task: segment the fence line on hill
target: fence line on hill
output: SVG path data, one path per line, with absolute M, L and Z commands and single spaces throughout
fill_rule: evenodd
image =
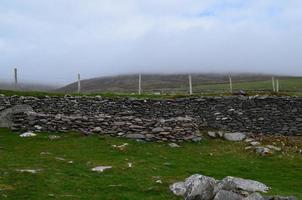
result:
M 134 92 L 136 91 L 139 95 L 143 93 L 153 92 L 154 94 L 171 93 L 185 93 L 190 95 L 200 93 L 214 92 L 221 93 L 231 93 L 231 94 L 235 91 L 243 90 L 250 91 L 260 91 L 260 89 L 264 91 L 271 91 L 277 93 L 281 91 L 281 83 L 279 79 L 273 76 L 271 78 L 271 88 L 267 84 L 266 88 L 254 88 L 244 87 L 240 88 L 239 84 L 247 84 L 247 82 L 234 82 L 231 73 L 228 77 L 224 77 L 229 81 L 222 82 L 218 82 L 215 84 L 207 82 L 208 83 L 197 83 L 199 84 L 194 83 L 194 76 L 188 73 L 188 79 L 187 86 L 183 86 L 179 88 L 173 87 L 173 85 L 169 87 L 165 88 L 164 85 L 161 89 L 157 88 L 153 89 L 147 88 L 144 91 L 143 84 L 144 79 L 142 74 L 138 74 L 138 82 L 137 89 L 130 89 L 128 90 Z M 20 75 L 17 66 L 13 70 L 13 88 L 16 90 L 23 90 L 22 86 L 22 81 L 20 81 L 21 76 Z M 82 82 L 80 72 L 77 75 L 77 93 L 85 92 Z M 257 83 L 257 79 L 256 81 L 251 80 L 250 84 Z M 297 91 L 302 92 L 302 88 L 299 90 L 295 87 Z M 282 91 L 286 91 L 284 88 Z

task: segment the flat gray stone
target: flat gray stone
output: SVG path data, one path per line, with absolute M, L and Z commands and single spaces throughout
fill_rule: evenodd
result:
M 224 134 L 224 138 L 229 141 L 241 141 L 245 139 L 246 137 L 247 136 L 243 133 L 239 132 L 234 132 L 236 133 L 226 133 Z
M 100 127 L 96 127 L 91 131 L 99 133 L 100 132 L 102 132 L 102 128 Z
M 215 196 L 214 200 L 243 200 L 244 197 L 243 196 L 233 192 L 224 190 L 220 190 Z
M 262 197 L 263 196 L 258 193 L 252 193 L 252 194 L 242 200 L 264 200 L 264 198 Z
M 216 132 L 212 131 L 209 131 L 208 134 L 209 137 L 216 138 Z
M 239 178 L 235 177 L 227 176 L 218 184 L 218 188 L 220 189 L 227 190 L 240 190 L 250 192 L 267 192 L 270 188 L 264 184 L 260 182 L 252 180 Z
M 153 128 L 152 131 L 154 133 L 164 132 L 165 130 L 164 129 L 160 127 L 155 127 L 157 128 Z

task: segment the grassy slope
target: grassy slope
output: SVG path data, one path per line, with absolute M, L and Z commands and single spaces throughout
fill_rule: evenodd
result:
M 82 90 L 88 92 L 120 92 L 129 93 L 137 91 L 138 83 L 137 76 L 130 75 L 128 76 L 123 76 L 100 78 L 84 80 L 82 82 Z M 153 75 L 144 75 L 142 81 L 142 90 L 147 93 L 151 93 L 155 91 L 160 91 L 164 93 L 184 93 L 188 92 L 188 79 L 187 75 L 169 75 L 165 76 Z M 228 91 L 229 89 L 228 77 L 224 75 L 193 75 L 192 78 L 194 92 L 199 93 Z M 254 75 L 235 75 L 232 77 L 234 90 L 260 90 L 271 91 L 272 89 L 271 77 L 262 75 Z M 287 91 L 298 91 L 302 92 L 302 77 L 278 77 L 280 85 L 280 90 Z M 77 83 L 73 83 L 58 90 L 59 91 L 77 91 Z
M 233 89 L 236 90 L 272 90 L 272 82 L 269 80 L 265 81 L 259 81 L 241 82 L 233 83 Z M 302 92 L 302 78 L 289 78 L 285 79 L 280 79 L 279 81 L 280 87 L 280 91 L 298 91 Z M 229 88 L 229 84 L 208 84 L 204 85 L 200 84 L 195 86 L 195 90 L 199 91 L 216 90 L 222 90 L 227 91 Z
M 197 95 L 218 95 L 222 94 L 225 95 L 229 93 L 229 83 L 211 84 L 203 84 L 193 83 L 193 92 Z M 234 91 L 242 90 L 247 91 L 252 94 L 259 93 L 259 91 L 267 91 L 263 93 L 271 93 L 271 81 L 266 81 L 237 82 L 233 83 L 233 87 Z M 145 93 L 140 96 L 138 94 L 122 93 L 114 92 L 116 93 L 91 93 L 87 95 L 100 95 L 110 97 L 129 97 L 152 98 L 163 98 L 161 97 L 173 98 L 176 96 L 180 96 L 187 95 L 188 88 L 183 88 L 175 94 L 165 95 L 152 95 L 152 93 Z M 302 78 L 291 78 L 287 79 L 280 79 L 279 84 L 280 82 L 280 92 L 283 93 L 297 95 L 301 96 L 302 92 Z M 27 91 L 16 91 L 0 90 L 0 94 L 11 95 L 36 96 L 43 96 L 47 95 L 52 96 L 63 96 L 65 93 L 55 92 L 41 92 L 35 91 L 31 92 Z
M 169 184 L 179 181 L 192 174 L 199 173 L 220 179 L 228 175 L 243 177 L 261 181 L 272 187 L 271 194 L 295 195 L 301 199 L 302 177 L 302 156 L 293 153 L 289 156 L 276 155 L 272 157 L 260 157 L 244 150 L 242 144 L 226 142 L 219 140 L 206 140 L 199 144 L 185 143 L 180 149 L 171 148 L 163 143 L 144 143 L 122 139 L 95 136 L 85 137 L 75 134 L 64 134 L 60 140 L 49 140 L 46 134 L 41 134 L 37 137 L 31 138 L 21 138 L 5 129 L 0 129 L 0 198 L 7 199 L 29 199 L 33 200 L 48 199 L 117 199 L 142 200 L 178 199 L 171 194 L 168 189 Z M 91 168 L 98 165 L 112 165 L 113 169 L 100 173 L 90 172 Z M 43 170 L 37 174 L 31 174 L 16 172 L 16 169 L 25 169 L 27 168 L 38 168 Z M 125 142 L 130 143 L 126 151 L 120 151 L 112 147 L 113 144 L 119 145 Z M 64 157 L 67 161 L 56 160 L 55 157 Z M 133 168 L 126 167 L 128 162 L 133 162 Z M 159 177 L 164 184 L 154 183 Z M 52 155 L 40 155 L 41 152 L 50 152 Z M 73 160 L 74 164 L 68 164 L 67 160 Z

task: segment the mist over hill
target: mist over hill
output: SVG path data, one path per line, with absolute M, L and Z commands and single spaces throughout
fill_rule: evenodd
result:
M 52 85 L 48 84 L 32 83 L 19 83 L 16 88 L 14 84 L 5 82 L 0 82 L 0 90 L 15 90 L 15 89 L 23 91 L 45 91 L 50 92 L 55 90 L 59 87 L 57 86 Z
M 102 77 L 87 79 L 81 81 L 81 86 L 82 92 L 92 93 L 97 92 L 137 92 L 138 86 L 138 74 L 130 74 L 128 75 L 123 75 L 106 77 Z M 188 87 L 188 74 L 168 74 L 164 75 L 158 74 L 142 74 L 142 88 L 143 92 L 179 92 L 186 91 Z M 209 85 L 214 84 L 221 84 L 229 82 L 229 74 L 192 74 L 192 82 L 193 86 L 205 84 Z M 236 74 L 231 76 L 234 83 L 239 82 L 247 82 L 264 81 L 271 80 L 272 75 L 264 74 Z M 77 91 L 77 82 L 75 82 L 58 89 L 58 91 L 63 92 L 71 93 Z

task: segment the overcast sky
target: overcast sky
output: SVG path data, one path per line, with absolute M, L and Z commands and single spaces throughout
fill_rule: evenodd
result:
M 11 80 L 13 67 L 17 65 L 21 80 L 32 80 L 57 83 L 66 83 L 75 79 L 79 71 L 84 78 L 127 73 L 141 73 L 218 72 L 249 72 L 282 73 L 302 76 L 302 0 L 1 0 L 0 5 L 0 80 Z

